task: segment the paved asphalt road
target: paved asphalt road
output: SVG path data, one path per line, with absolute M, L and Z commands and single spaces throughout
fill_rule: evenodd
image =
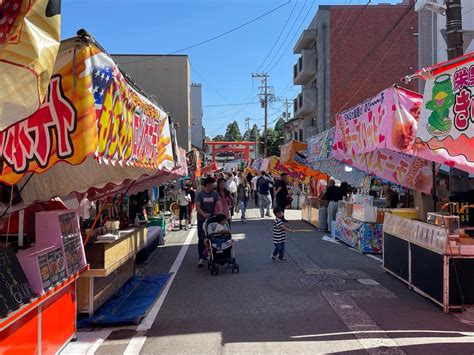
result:
M 287 215 L 295 232 L 287 238 L 287 263 L 274 262 L 270 259 L 272 218 L 259 219 L 257 209 L 252 209 L 247 224 L 233 222 L 233 232 L 238 241 L 235 247 L 236 255 L 241 268 L 240 274 L 233 274 L 222 267 L 218 276 L 211 276 L 206 268 L 196 268 L 197 254 L 195 235 L 154 323 L 147 332 L 137 332 L 133 329 L 113 331 L 97 350 L 95 354 L 120 354 L 128 348 L 129 353 L 154 354 L 301 354 L 331 353 L 352 354 L 474 354 L 474 325 L 463 323 L 456 315 L 442 313 L 441 308 L 407 288 L 404 284 L 382 270 L 380 261 L 358 253 L 346 246 L 323 239 L 324 233 L 319 233 L 307 223 L 300 221 L 299 211 L 290 211 Z M 176 259 L 187 236 L 186 232 L 176 232 L 167 237 L 167 245 L 158 249 L 140 271 L 146 274 L 166 273 Z M 129 346 L 131 337 L 139 343 L 138 347 Z

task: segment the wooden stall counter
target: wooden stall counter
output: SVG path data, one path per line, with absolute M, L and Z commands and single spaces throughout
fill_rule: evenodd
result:
M 147 230 L 146 226 L 136 228 L 132 228 L 124 231 L 120 231 L 118 239 L 109 241 L 100 240 L 90 244 L 86 245 L 85 250 L 87 259 L 90 266 L 90 270 L 83 274 L 78 281 L 78 313 L 86 313 L 90 316 L 125 284 L 135 273 L 135 257 L 138 252 L 145 248 L 147 239 Z

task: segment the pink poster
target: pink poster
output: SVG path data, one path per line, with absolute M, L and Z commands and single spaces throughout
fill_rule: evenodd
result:
M 433 177 L 431 163 L 427 160 L 413 157 L 416 150 L 416 141 L 417 119 L 422 100 L 421 95 L 399 88 L 391 87 L 366 101 L 338 115 L 336 122 L 336 130 L 333 148 L 334 157 L 349 164 L 363 171 L 401 185 L 427 193 L 431 191 Z M 429 154 L 424 158 L 430 158 Z

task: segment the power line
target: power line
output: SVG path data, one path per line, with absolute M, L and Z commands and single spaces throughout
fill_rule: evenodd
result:
M 168 54 L 177 54 L 190 49 L 197 47 L 215 40 L 227 35 L 240 29 L 267 16 L 285 6 L 291 2 L 291 0 L 288 1 L 277 7 L 267 12 L 240 25 L 222 33 L 197 43 L 180 49 Z M 156 59 L 152 57 L 150 58 L 146 58 L 139 60 L 127 62 L 121 64 L 128 64 L 149 61 Z
M 262 63 L 259 67 L 258 71 L 262 68 L 269 57 L 272 53 L 277 44 L 281 37 L 289 22 L 290 18 L 291 18 L 294 11 L 297 6 L 298 2 L 296 0 L 295 3 L 288 17 L 279 34 L 272 47 L 265 58 L 264 59 Z
M 369 52 L 354 68 L 347 76 L 345 80 L 342 81 L 342 86 L 340 89 L 342 93 L 346 88 L 350 82 L 351 84 L 354 75 L 356 71 L 360 71 L 361 66 L 365 63 L 368 58 L 382 45 L 398 26 L 403 20 L 406 15 L 412 10 L 415 5 L 415 2 L 408 6 L 407 8 L 400 16 L 385 34 L 383 38 L 377 43 L 375 45 Z M 338 111 L 340 112 L 348 106 L 350 100 L 347 100 L 345 105 Z M 388 55 L 389 51 L 388 50 L 384 57 L 384 58 Z M 381 61 L 380 60 L 376 67 L 377 68 L 379 66 Z M 393 43 L 398 43 L 397 41 L 393 41 Z M 351 98 L 355 97 L 355 93 Z M 366 78 L 365 84 L 368 80 Z M 372 70 L 372 73 L 376 71 Z M 357 92 L 361 90 L 359 88 Z M 392 44 L 392 48 L 394 44 Z
M 201 106 L 204 108 L 205 107 L 209 108 L 210 107 L 218 107 L 235 106 L 247 105 L 254 104 L 260 104 L 260 102 L 256 101 L 258 102 L 249 102 L 239 103 L 221 104 L 209 105 L 205 105 Z
M 273 57 L 267 65 L 264 70 L 266 70 L 269 68 L 273 61 L 279 53 L 289 36 L 293 30 L 299 18 L 303 11 L 306 6 L 308 0 L 305 0 L 305 1 L 302 7 L 296 17 L 290 29 L 287 33 L 284 39 L 281 43 L 279 47 L 275 53 Z
M 285 49 L 277 60 L 272 66 L 268 68 L 268 71 L 271 71 L 279 62 L 291 45 L 295 39 L 296 37 L 300 32 L 301 27 L 303 26 L 307 18 L 310 13 L 315 2 L 314 0 L 313 0 L 305 16 L 299 26 L 293 37 L 290 41 Z

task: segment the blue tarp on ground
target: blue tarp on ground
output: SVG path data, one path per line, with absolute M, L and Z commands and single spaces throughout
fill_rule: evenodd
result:
M 78 321 L 78 327 L 88 327 L 100 325 L 114 325 L 112 326 L 131 324 L 139 324 L 141 320 L 145 317 L 149 309 L 154 303 L 169 279 L 170 274 L 164 274 L 160 275 L 152 275 L 134 276 L 119 290 L 118 294 L 113 297 L 97 310 L 94 316 Z

